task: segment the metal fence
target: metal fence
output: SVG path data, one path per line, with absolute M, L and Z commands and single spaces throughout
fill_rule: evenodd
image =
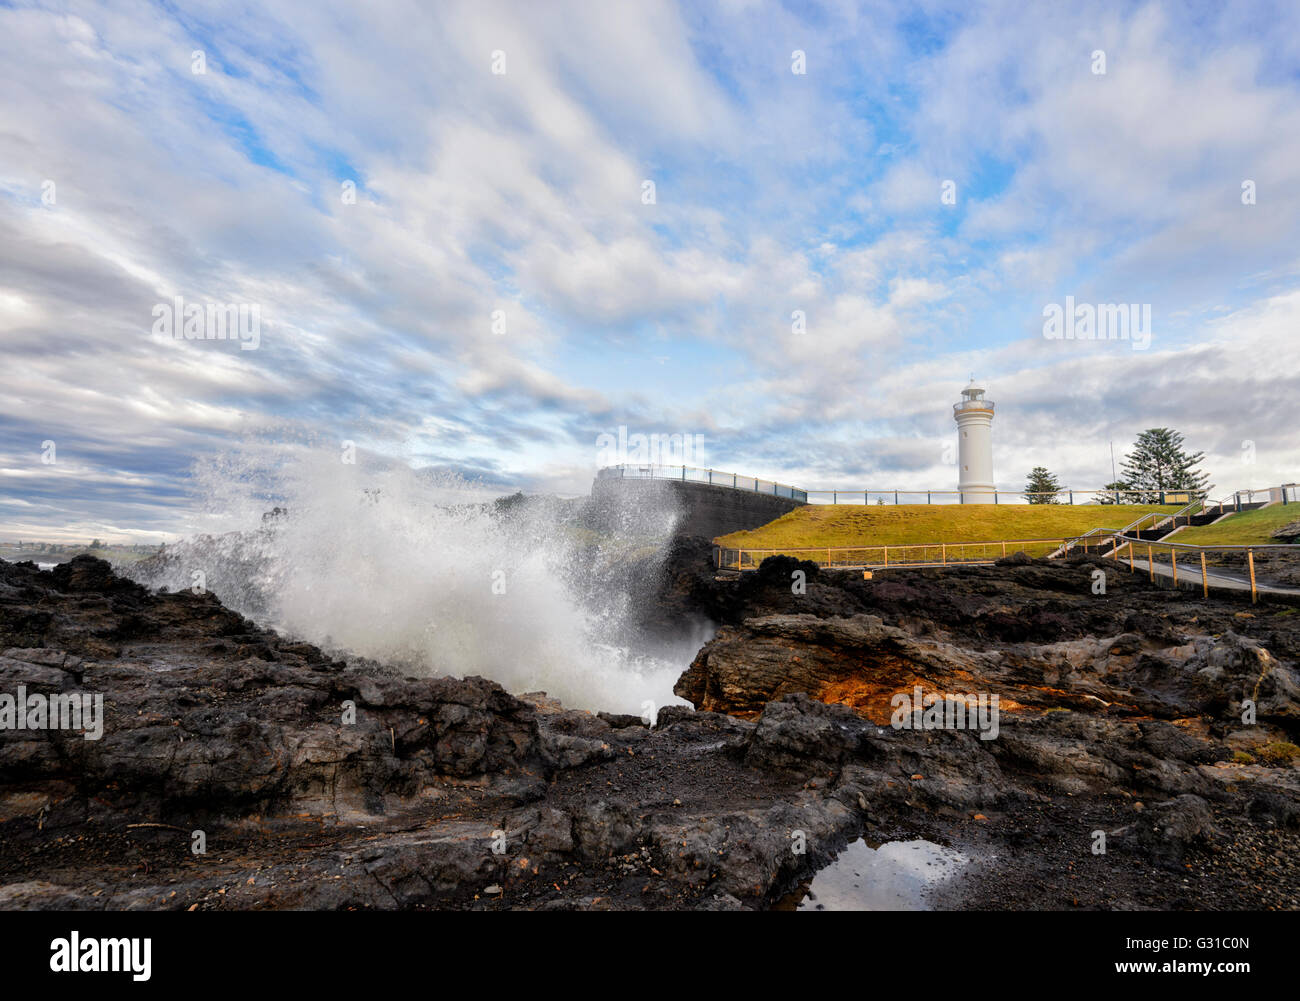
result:
M 682 465 L 622 464 L 599 469 L 596 476 L 601 479 L 614 478 L 677 480 L 761 493 L 811 504 L 859 505 L 942 504 L 1046 504 L 1131 505 L 1150 504 L 1163 506 L 1201 504 L 1196 513 L 1216 509 L 1224 513 L 1276 502 L 1284 504 L 1300 500 L 1300 484 L 1292 483 L 1274 487 L 1239 491 L 1221 501 L 1210 501 L 1205 491 L 1167 490 L 1107 490 L 1103 488 L 1064 488 L 1053 493 L 1011 490 L 973 491 L 921 489 L 849 489 L 807 490 L 783 483 L 715 469 Z
M 1074 539 L 1063 537 L 1044 539 L 886 545 L 851 547 L 786 547 L 775 549 L 760 549 L 716 547 L 715 562 L 718 569 L 746 571 L 756 570 L 763 560 L 771 556 L 785 555 L 816 563 L 821 567 L 841 569 L 865 569 L 906 566 L 943 566 L 959 564 L 990 563 L 1000 558 L 1021 553 L 1037 558 L 1054 555 Z M 1098 549 L 1104 539 L 1080 539 L 1080 549 L 1091 551 Z
M 1257 489 L 1238 490 L 1229 498 L 1218 503 L 1225 506 L 1232 506 L 1239 511 L 1244 507 L 1253 507 L 1275 503 L 1288 504 L 1300 500 L 1300 484 L 1289 483 L 1276 486 Z
M 864 505 L 879 504 L 943 504 L 984 503 L 1007 504 L 1050 503 L 1075 504 L 1184 504 L 1198 496 L 1186 491 L 1106 491 L 1100 488 L 1077 490 L 1067 488 L 1054 492 L 1031 492 L 1008 490 L 979 491 L 891 489 L 807 490 L 776 481 L 748 476 L 728 471 L 682 465 L 638 464 L 622 464 L 598 469 L 598 479 L 619 478 L 669 480 L 699 483 L 777 496 L 803 503 Z
M 808 501 L 807 492 L 790 485 L 725 471 L 686 466 L 647 465 L 623 464 L 599 469 L 596 475 L 600 479 L 616 478 L 670 480 L 700 483 L 781 497 L 803 503 Z
M 1176 587 L 1200 585 L 1203 595 L 1208 597 L 1210 587 L 1250 591 L 1252 602 L 1256 602 L 1261 591 L 1278 593 L 1300 597 L 1300 546 L 1284 544 L 1206 546 L 1144 539 L 1125 534 L 1114 536 L 1108 556 L 1132 572 L 1146 572 L 1153 583 L 1159 577 L 1167 579 Z
M 929 490 L 837 490 L 804 490 L 809 504 L 891 505 L 904 504 L 1049 504 L 1132 505 L 1136 504 L 1183 505 L 1201 496 L 1187 491 L 1107 491 L 1102 488 L 1080 489 L 1068 488 L 1053 492 L 1032 492 L 995 489 L 991 491 Z
M 755 571 L 766 558 L 780 554 L 815 563 L 824 568 L 874 570 L 985 564 L 1020 553 L 1036 558 L 1054 558 L 1069 552 L 1099 555 L 1134 573 L 1146 572 L 1153 583 L 1160 577 L 1176 587 L 1199 585 L 1207 598 L 1211 587 L 1249 592 L 1254 603 L 1261 593 L 1283 594 L 1300 600 L 1300 545 L 1200 546 L 1144 539 L 1120 529 L 1098 529 L 1084 535 L 1067 538 L 844 547 L 757 549 L 715 547 L 715 563 L 719 570 Z

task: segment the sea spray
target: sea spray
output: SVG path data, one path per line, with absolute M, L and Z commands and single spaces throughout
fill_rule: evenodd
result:
M 616 531 L 594 537 L 575 516 L 582 502 L 502 503 L 474 485 L 362 454 L 344 463 L 335 450 L 297 445 L 246 446 L 208 461 L 195 471 L 202 511 L 196 515 L 196 534 L 134 574 L 145 583 L 177 590 L 191 587 L 194 570 L 223 603 L 260 623 L 338 653 L 366 656 L 414 675 L 482 675 L 517 693 L 543 690 L 569 707 L 641 714 L 646 706 L 677 703 L 671 688 L 700 642 L 700 632 L 654 649 L 630 645 L 629 597 L 607 593 L 599 603 L 583 599 L 581 583 L 592 559 L 609 561 L 662 548 L 672 534 L 673 513 L 653 504 L 629 507 Z

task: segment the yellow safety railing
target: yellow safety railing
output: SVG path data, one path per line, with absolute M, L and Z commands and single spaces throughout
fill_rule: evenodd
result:
M 1259 594 L 1256 553 L 1260 553 L 1267 559 L 1277 554 L 1300 559 L 1300 547 L 1285 544 L 1201 546 L 1120 535 L 1115 537 L 1113 549 L 1107 555 L 1128 565 L 1130 572 L 1138 572 L 1138 561 L 1142 562 L 1150 580 L 1155 582 L 1157 566 L 1167 567 L 1173 586 L 1199 579 L 1203 596 L 1208 597 L 1212 574 L 1220 578 L 1213 586 L 1232 587 L 1224 578 L 1234 582 L 1243 589 L 1248 585 L 1253 603 L 1257 603 Z M 1300 594 L 1300 588 L 1280 588 L 1290 593 Z
M 922 504 L 930 505 L 988 503 L 1005 505 L 1045 503 L 1066 504 L 1114 504 L 1135 505 L 1140 504 L 1185 505 L 1197 496 L 1187 491 L 1131 490 L 1114 491 L 1101 488 L 1066 488 L 1056 491 L 1026 491 L 996 488 L 984 490 L 893 488 L 863 488 L 807 489 L 802 492 L 806 501 L 811 504 L 857 505 Z
M 966 563 L 990 563 L 1000 558 L 1021 553 L 1034 557 L 1047 557 L 1075 538 L 1066 538 L 883 545 L 855 547 L 806 547 L 762 549 L 715 546 L 715 561 L 718 569 L 753 571 L 769 556 L 787 555 L 829 568 L 866 569 L 894 566 L 942 566 Z M 1077 539 L 1084 551 L 1090 551 L 1111 538 Z
M 715 546 L 715 560 L 718 570 L 753 571 L 769 556 L 784 555 L 813 562 L 824 568 L 876 570 L 892 567 L 927 567 L 984 564 L 1022 552 L 1032 557 L 1055 557 L 1072 550 L 1098 554 L 1128 567 L 1131 572 L 1138 572 L 1139 560 L 1153 583 L 1157 577 L 1156 565 L 1168 564 L 1173 584 L 1199 578 L 1204 595 L 1208 597 L 1212 576 L 1221 576 L 1212 586 L 1249 588 L 1253 602 L 1258 602 L 1259 588 L 1256 573 L 1256 551 L 1277 552 L 1300 557 L 1300 545 L 1200 546 L 1144 539 L 1126 534 L 1123 530 L 1096 529 L 1084 535 L 1066 538 L 837 547 L 754 549 Z M 1300 596 L 1300 588 L 1284 588 L 1280 589 Z

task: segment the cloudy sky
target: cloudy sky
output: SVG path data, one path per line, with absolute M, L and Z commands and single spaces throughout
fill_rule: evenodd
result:
M 1109 442 L 1122 454 L 1143 427 L 1174 426 L 1201 450 L 1218 492 L 1300 479 L 1300 6 L 1292 2 L 1076 4 L 653 2 L 136 3 L 0 4 L 0 538 L 108 537 L 150 540 L 185 529 L 193 464 L 247 440 L 354 441 L 362 459 L 457 470 L 491 488 L 585 494 L 597 465 L 602 432 L 702 434 L 703 464 L 817 488 L 953 487 L 951 403 L 973 372 L 995 401 L 995 476 L 1011 490 L 1039 463 L 1080 489 L 1110 480 Z M 1151 342 L 1045 339 L 1044 307 L 1077 302 L 1150 304 Z M 182 301 L 257 305 L 262 320 L 256 351 L 229 340 L 177 340 L 156 328 L 156 306 Z

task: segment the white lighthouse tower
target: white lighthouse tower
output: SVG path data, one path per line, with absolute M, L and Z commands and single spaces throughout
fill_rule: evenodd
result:
M 963 399 L 954 405 L 954 415 L 958 428 L 959 494 L 962 503 L 995 503 L 995 485 L 993 479 L 991 428 L 994 412 L 994 402 L 985 399 L 985 390 L 975 386 L 973 380 L 961 393 Z

